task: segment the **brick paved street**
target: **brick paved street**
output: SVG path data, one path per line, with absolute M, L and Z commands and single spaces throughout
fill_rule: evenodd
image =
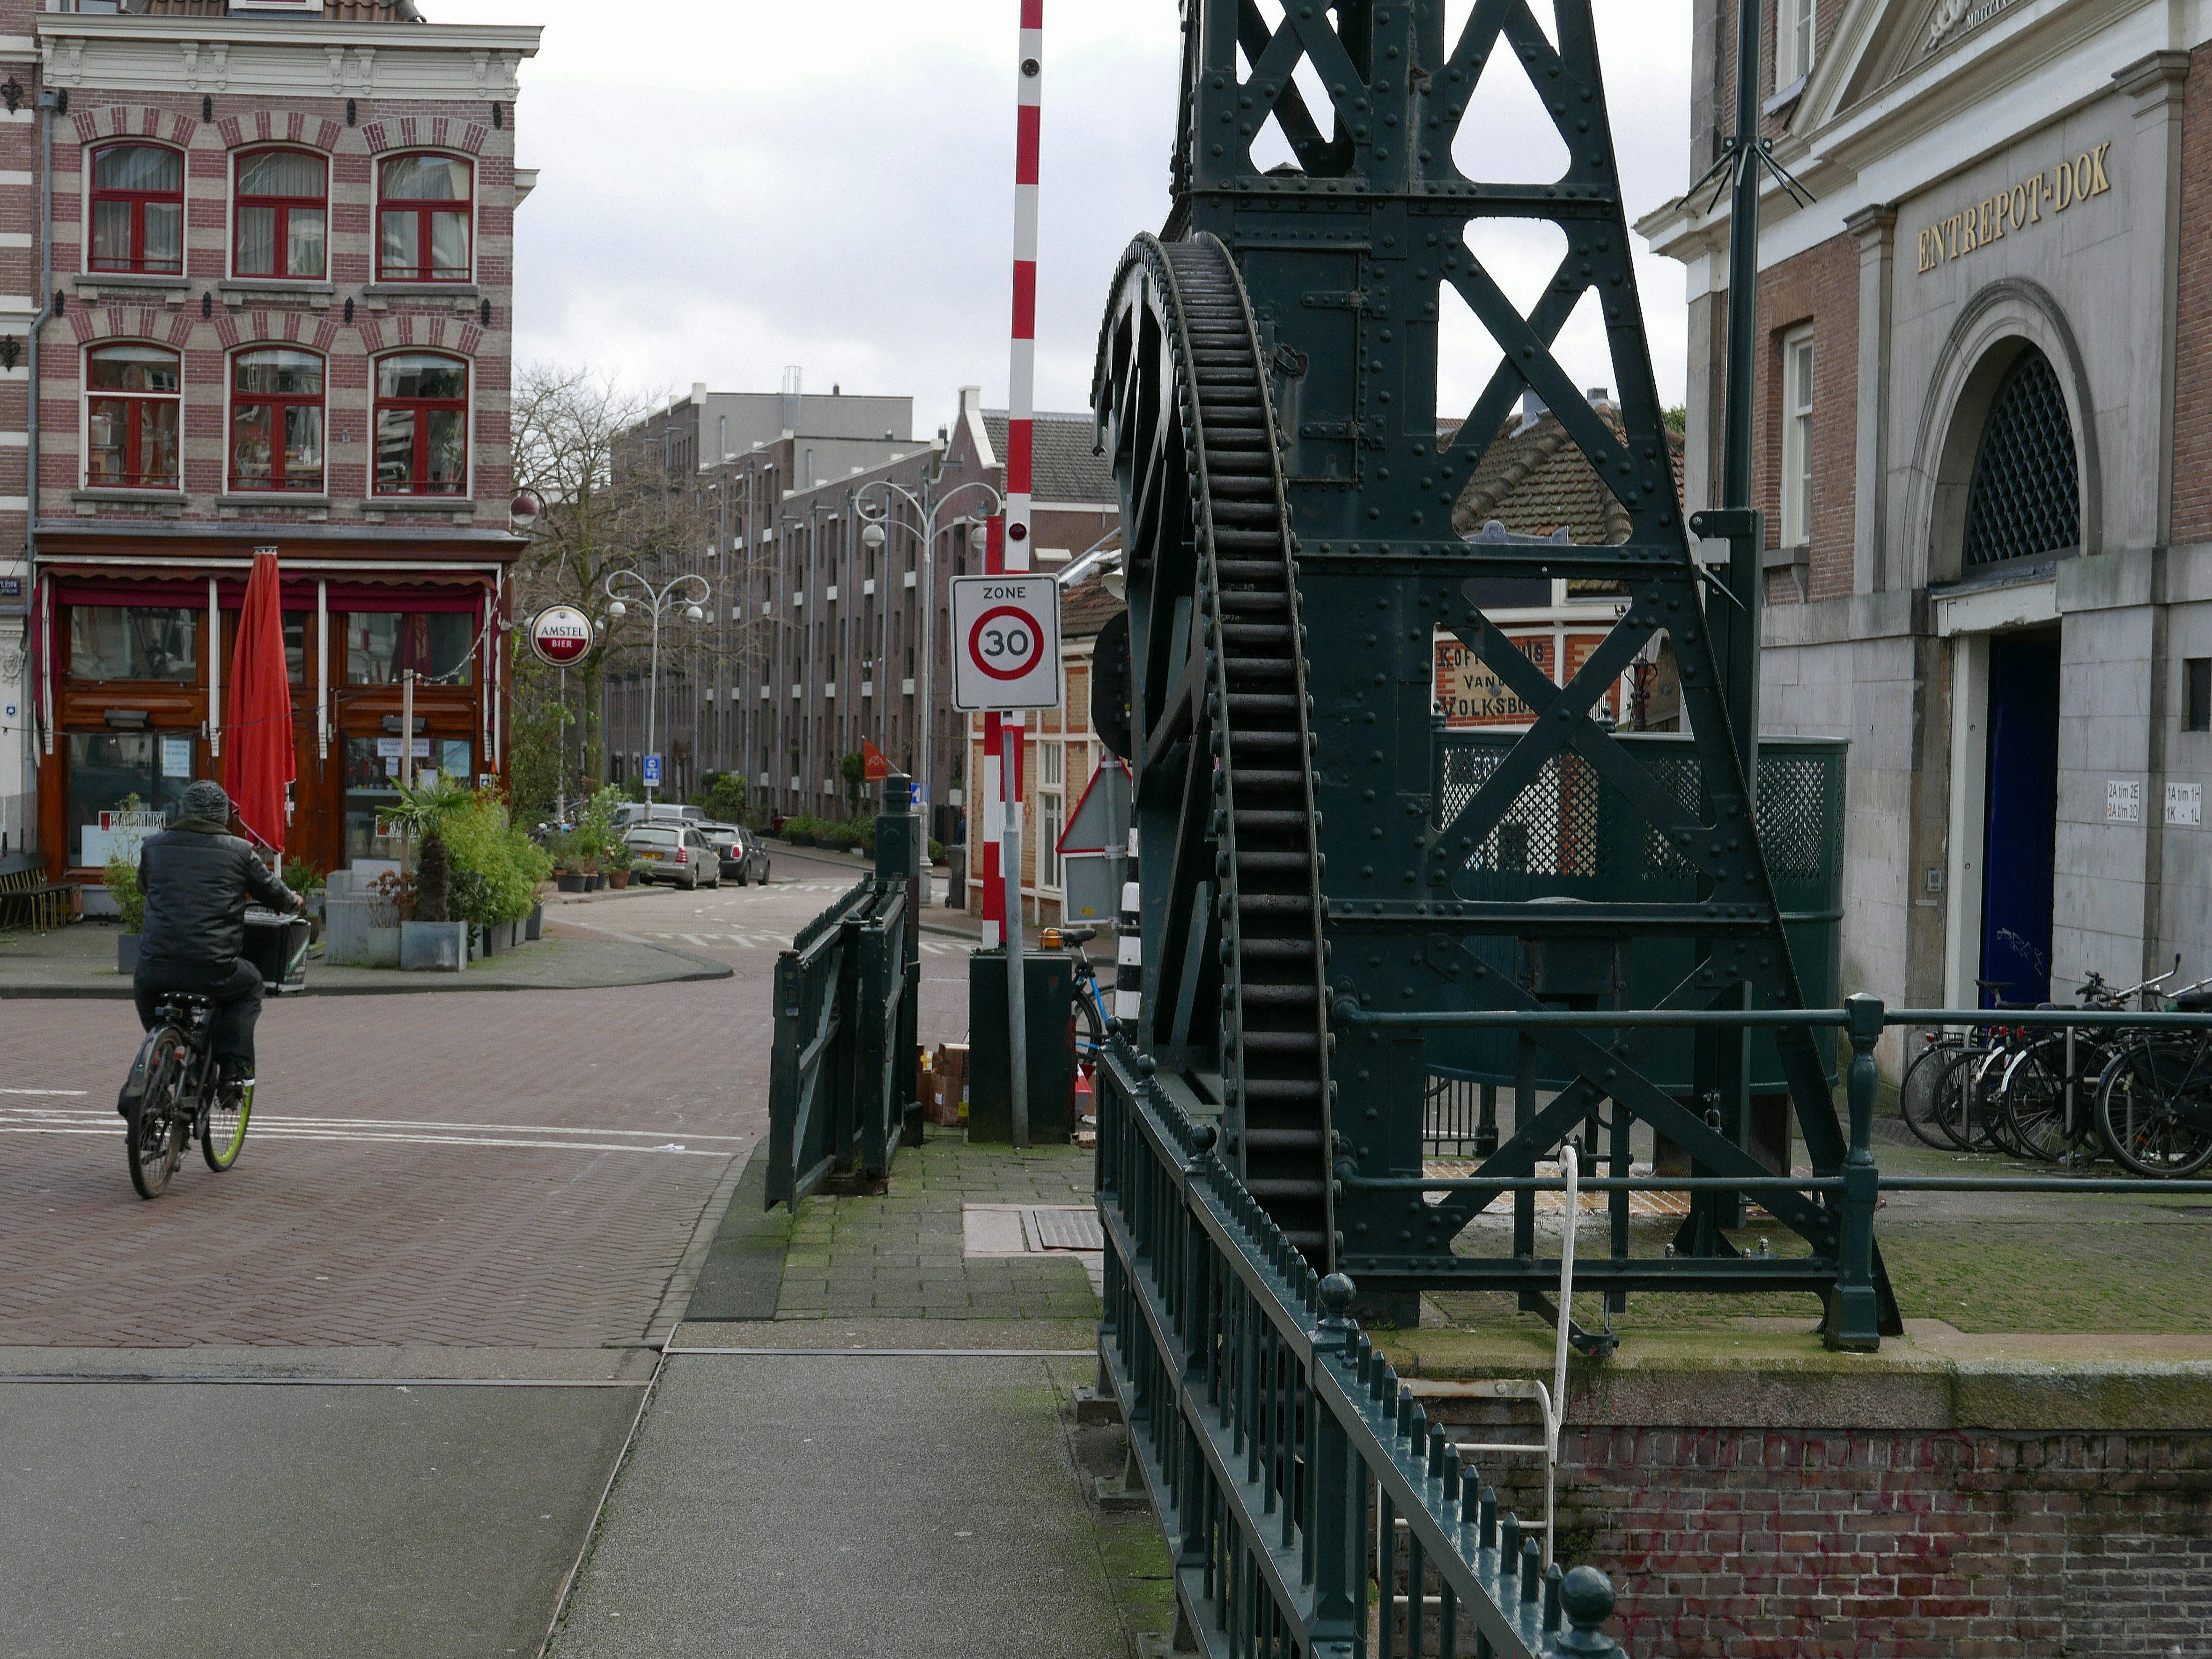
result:
M 707 1207 L 765 1128 L 772 951 L 840 885 L 819 876 L 769 887 L 653 894 L 559 909 L 556 927 L 699 935 L 684 948 L 733 963 L 730 981 L 603 991 L 301 1000 L 270 1006 L 262 1024 L 257 1121 L 238 1166 L 218 1178 L 191 1156 L 164 1198 L 148 1205 L 131 1193 L 111 1101 L 138 1037 L 126 1002 L 0 1002 L 0 1346 L 345 1345 L 593 1346 L 646 1338 Z M 965 1023 L 957 967 L 925 964 L 924 1036 L 958 1036 Z

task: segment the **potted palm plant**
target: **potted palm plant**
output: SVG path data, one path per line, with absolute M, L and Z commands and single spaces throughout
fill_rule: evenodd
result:
M 471 793 L 454 781 L 436 775 L 422 786 L 402 786 L 399 800 L 388 814 L 400 823 L 415 844 L 416 898 L 413 919 L 402 921 L 400 966 L 404 969 L 458 971 L 465 967 L 469 955 L 469 923 L 449 914 L 452 871 L 450 852 L 443 834 L 448 819 L 468 805 Z

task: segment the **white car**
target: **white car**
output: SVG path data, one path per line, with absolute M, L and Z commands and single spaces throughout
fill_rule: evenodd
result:
M 623 842 L 640 867 L 638 879 L 666 882 L 695 890 L 701 886 L 720 887 L 722 872 L 719 852 L 699 830 L 684 823 L 643 824 L 626 833 Z

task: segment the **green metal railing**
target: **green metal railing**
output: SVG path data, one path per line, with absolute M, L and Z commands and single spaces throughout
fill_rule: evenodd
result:
M 1332 1010 L 1340 1027 L 1410 1030 L 1447 1029 L 1516 1031 L 1565 1027 L 1589 1036 L 1625 1030 L 1774 1029 L 1841 1030 L 1848 1042 L 1849 1145 L 1841 1167 L 1804 1176 L 1583 1176 L 1577 1184 L 1586 1193 L 1670 1192 L 1802 1194 L 1829 1214 L 1833 1258 L 1748 1264 L 1769 1271 L 1778 1290 L 1832 1275 L 1834 1287 L 1825 1334 L 1832 1348 L 1870 1352 L 1879 1348 L 1875 1289 L 1875 1213 L 1881 1191 L 2212 1194 L 2212 1181 L 2063 1176 L 1882 1176 L 1873 1153 L 1872 1128 L 1878 1081 L 1874 1048 L 1887 1027 L 2108 1028 L 2202 1033 L 2212 1031 L 2212 1013 L 2142 1013 L 2064 1009 L 2004 1010 L 1886 1009 L 1879 998 L 1861 993 L 1838 1008 L 1786 1010 L 1474 1011 L 1406 1012 L 1370 1010 L 1343 999 Z M 1478 1169 L 1468 1177 L 1362 1176 L 1348 1163 L 1339 1165 L 1337 1191 L 1462 1196 L 1478 1214 L 1497 1196 L 1565 1189 L 1562 1179 Z M 1696 1261 L 1577 1257 L 1577 1281 L 1591 1288 L 1692 1288 L 1703 1269 Z M 1522 1271 L 1527 1264 L 1460 1256 L 1429 1280 L 1458 1288 L 1482 1288 L 1486 1275 Z
M 918 892 L 921 839 L 903 776 L 887 781 L 885 811 L 878 817 L 875 871 L 802 927 L 775 966 L 767 1206 L 794 1205 L 835 1174 L 853 1174 L 866 1183 L 882 1179 L 901 1144 L 918 1144 L 916 1005 L 919 984 Z
M 1427 1417 L 1347 1312 L 1355 1288 L 1344 1275 L 1319 1276 L 1217 1153 L 1218 1131 L 1186 1090 L 1114 1036 L 1097 1070 L 1098 1202 L 1108 1241 L 1101 1360 L 1123 1406 L 1131 1451 L 1154 1500 L 1194 1632 L 1214 1659 L 1310 1656 L 1314 1659 L 1419 1659 L 1472 1650 L 1507 1659 L 1620 1654 L 1602 1628 L 1614 1605 L 1611 1583 L 1592 1567 L 1545 1570 L 1536 1530 L 1499 1511 L 1498 1495 Z

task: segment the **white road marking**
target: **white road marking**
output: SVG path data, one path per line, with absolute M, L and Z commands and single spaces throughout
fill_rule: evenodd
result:
M 37 1097 L 84 1097 L 90 1091 L 85 1091 L 44 1089 L 0 1088 L 0 1095 Z
M 479 1135 L 398 1133 L 346 1128 L 328 1130 L 265 1125 L 256 1116 L 251 1127 L 256 1139 L 318 1140 L 361 1144 L 405 1144 L 443 1146 L 644 1153 L 727 1158 L 732 1155 L 732 1148 L 691 1148 L 684 1144 L 665 1143 L 655 1146 L 623 1145 L 595 1140 L 493 1138 Z M 46 1121 L 35 1122 L 0 1120 L 0 1133 L 95 1135 L 118 1135 L 123 1127 L 119 1119 L 94 1119 L 80 1121 Z

